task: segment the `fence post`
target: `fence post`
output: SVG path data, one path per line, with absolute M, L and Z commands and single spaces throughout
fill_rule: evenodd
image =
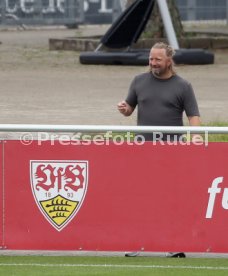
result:
M 70 22 L 70 25 L 84 22 L 84 1 L 82 0 L 67 0 L 69 1 L 65 1 L 65 19 L 68 18 Z
M 226 0 L 226 24 L 228 27 L 228 0 Z
M 0 11 L 1 9 L 0 17 L 0 21 L 2 24 L 5 20 L 6 6 L 6 2 L 5 1 L 1 1 L 0 4 Z
M 69 10 L 69 17 L 71 18 L 75 18 L 75 21 L 79 22 L 81 22 L 79 23 L 84 22 L 85 17 L 84 14 L 84 0 L 69 0 L 68 8 Z M 77 17 L 77 21 L 76 19 Z
M 42 11 L 42 1 L 40 0 L 38 0 L 34 2 L 34 10 L 35 12 L 33 16 L 33 20 L 34 19 L 38 21 L 41 20 L 43 16 Z
M 196 20 L 196 0 L 188 0 L 187 3 L 187 20 L 193 21 Z
M 113 22 L 118 18 L 122 11 L 123 10 L 121 6 L 120 0 L 114 0 L 112 6 L 112 22 Z

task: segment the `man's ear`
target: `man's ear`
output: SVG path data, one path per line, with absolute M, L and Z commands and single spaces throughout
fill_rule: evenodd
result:
M 167 59 L 169 67 L 170 67 L 172 63 L 172 60 L 169 56 L 168 59 Z

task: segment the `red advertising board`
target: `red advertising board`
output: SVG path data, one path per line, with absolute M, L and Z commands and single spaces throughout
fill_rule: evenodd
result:
M 5 161 L 4 165 L 5 183 L 5 243 L 8 249 L 57 250 L 143 251 L 154 251 L 165 252 L 169 251 L 198 252 L 228 252 L 228 241 L 226 237 L 228 230 L 228 172 L 227 168 L 228 160 L 228 143 L 212 143 L 207 146 L 188 145 L 153 145 L 150 141 L 141 146 L 124 144 L 120 146 L 116 145 L 70 145 L 66 146 L 58 144 L 52 145 L 50 141 L 44 142 L 39 146 L 35 141 L 30 145 L 26 146 L 17 141 L 8 141 L 5 145 Z
M 4 141 L 0 140 L 0 248 L 4 248 L 4 242 L 3 219 L 4 219 L 3 212 L 3 203 L 4 205 L 3 194 L 4 189 L 3 186 L 3 142 Z

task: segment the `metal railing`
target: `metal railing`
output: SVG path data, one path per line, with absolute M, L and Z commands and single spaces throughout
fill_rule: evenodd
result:
M 45 132 L 43 131 L 50 132 L 105 132 L 109 131 L 118 132 L 129 132 L 151 133 L 155 132 L 170 133 L 188 133 L 186 132 L 201 134 L 205 133 L 216 134 L 228 134 L 228 127 L 206 126 L 185 126 L 181 127 L 177 126 L 136 126 L 114 125 L 50 125 L 44 124 L 40 125 L 32 124 L 0 124 L 0 132 Z

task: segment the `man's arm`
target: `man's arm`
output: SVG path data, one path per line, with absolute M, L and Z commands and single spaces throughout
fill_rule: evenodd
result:
M 199 126 L 201 125 L 200 118 L 199 116 L 191 116 L 189 117 L 188 118 L 190 127 L 191 126 Z M 193 134 L 191 135 L 192 137 L 192 142 L 201 142 L 203 141 L 203 137 L 199 134 Z
M 126 102 L 127 101 L 121 101 L 123 102 L 118 103 L 117 107 L 120 113 L 124 115 L 125 116 L 130 116 L 134 110 L 135 109 Z
M 191 116 L 189 117 L 188 118 L 190 127 L 191 126 L 200 126 L 201 125 L 200 118 L 199 116 Z

